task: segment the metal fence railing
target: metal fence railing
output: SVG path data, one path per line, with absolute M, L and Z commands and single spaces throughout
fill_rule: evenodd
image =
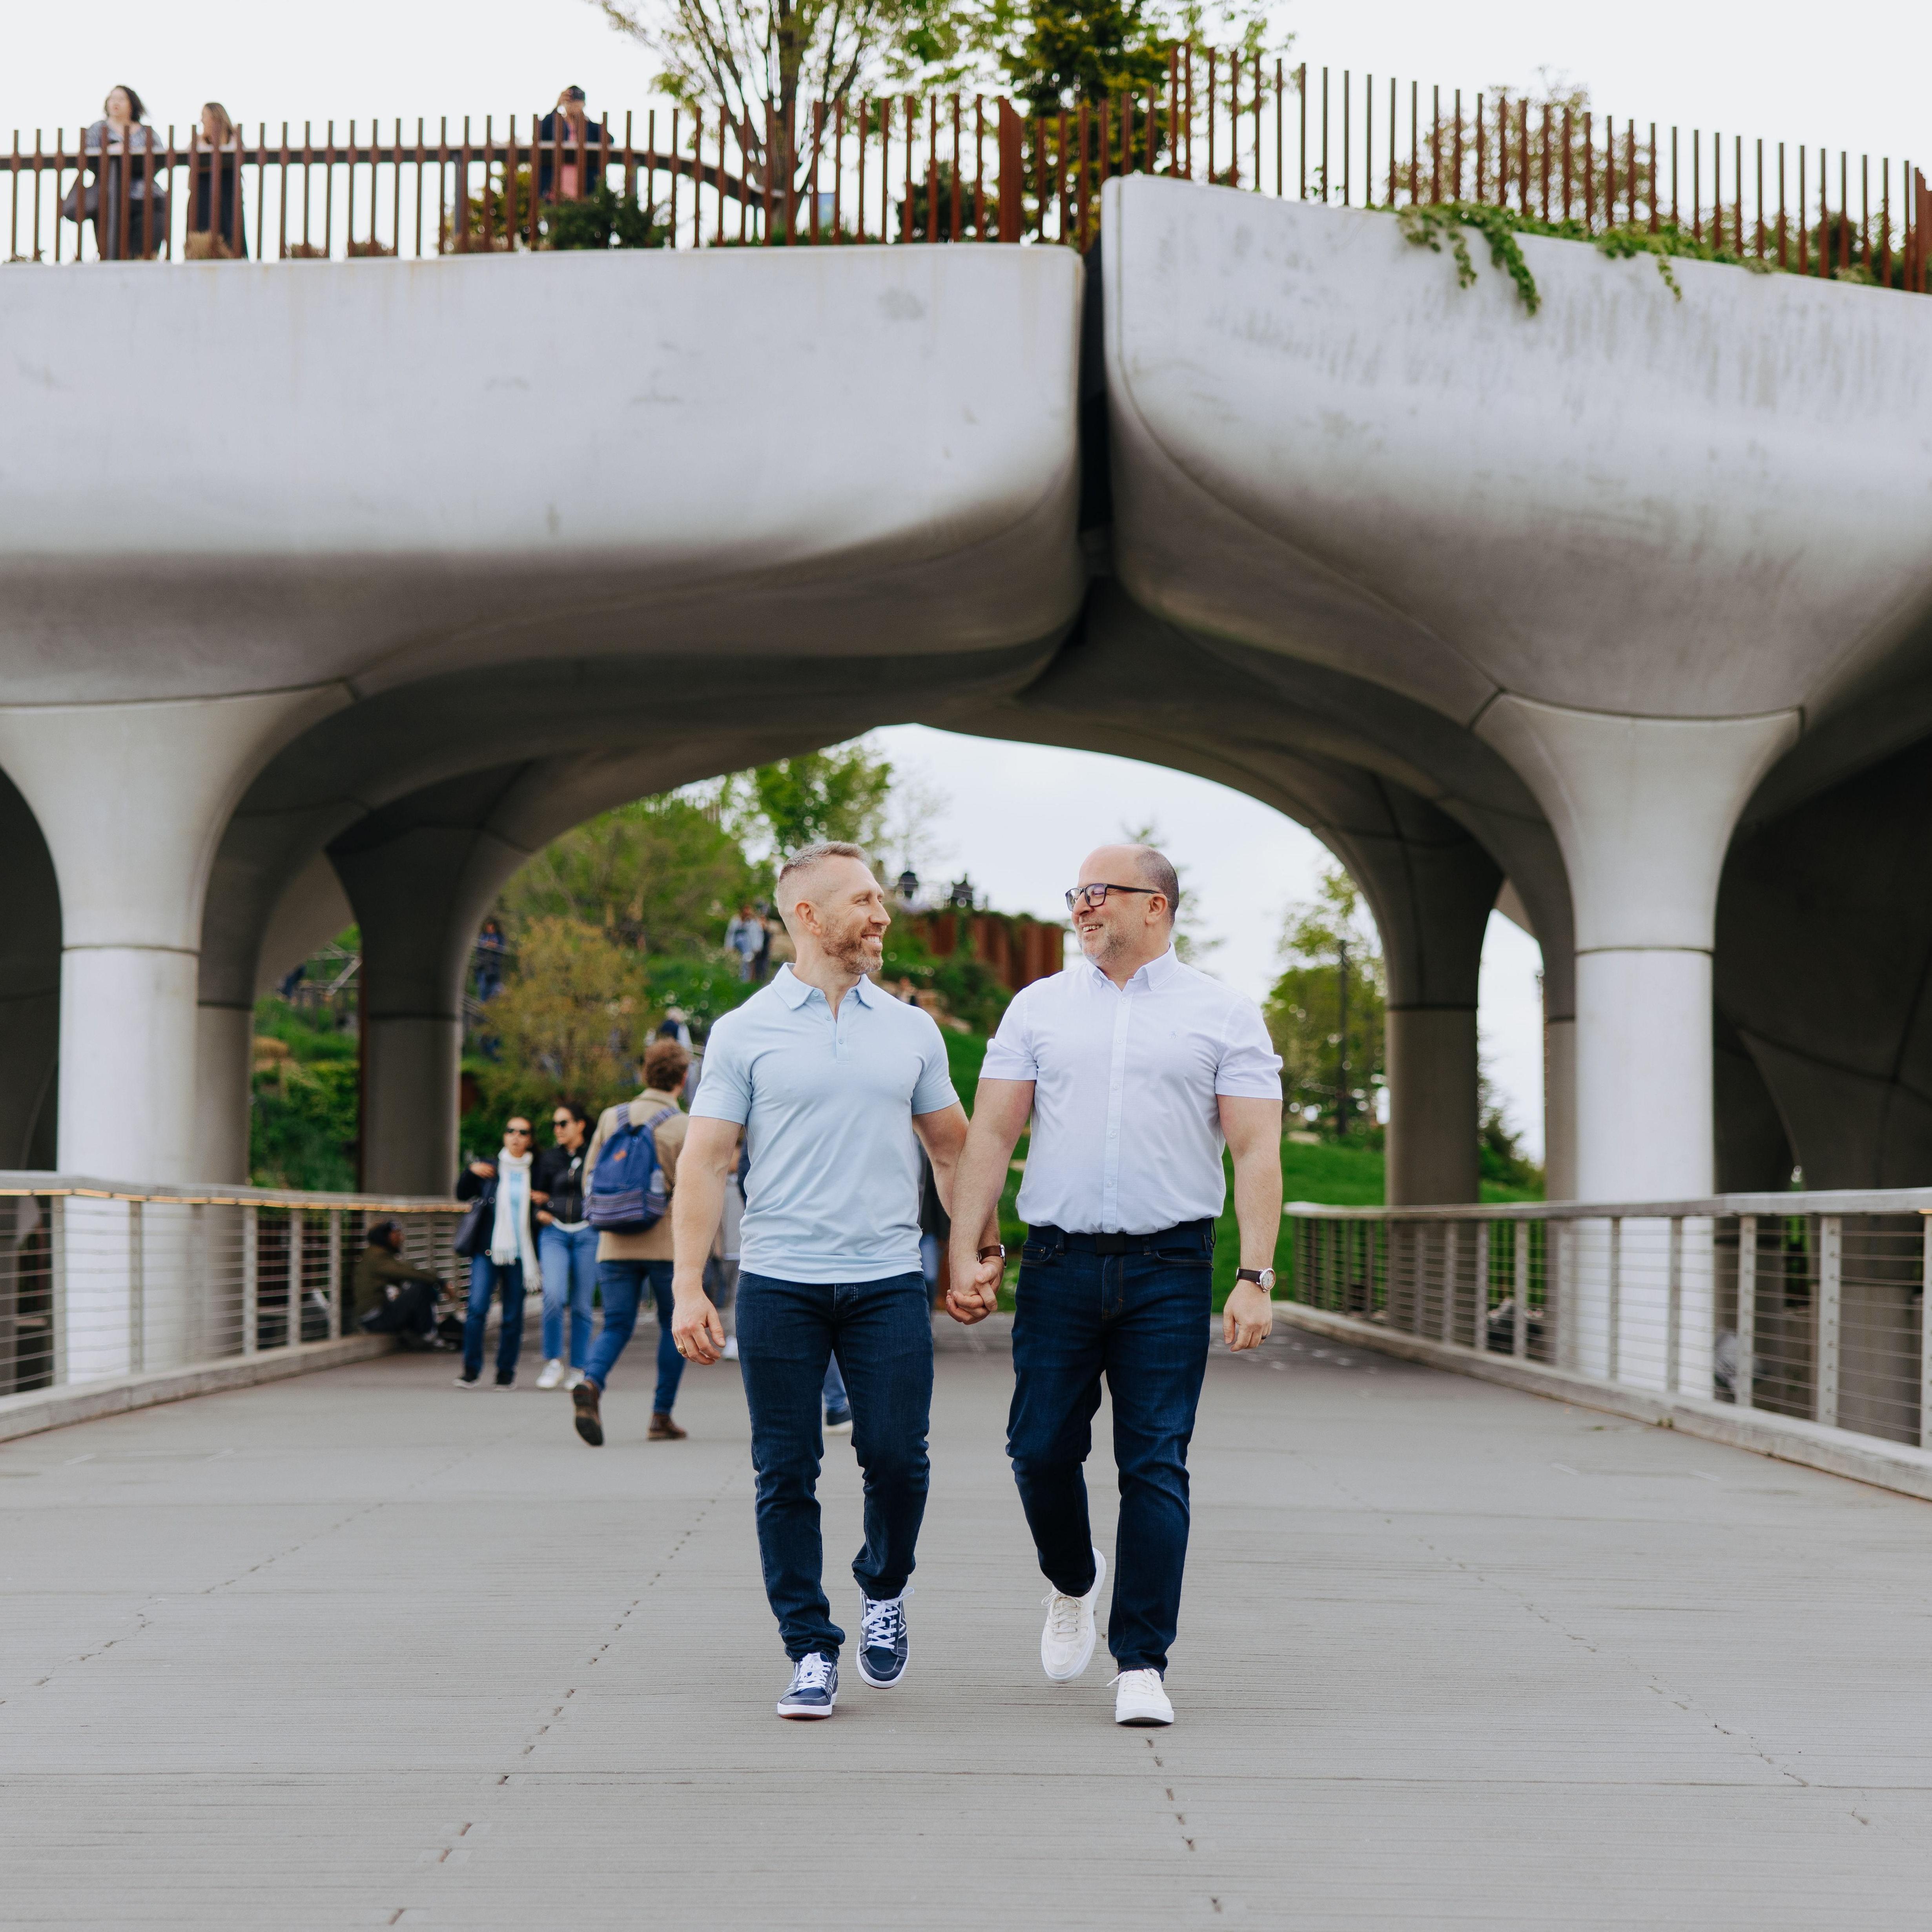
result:
M 1457 1347 L 1505 1354 L 1631 1388 L 1714 1399 L 1932 1449 L 1932 1354 L 1923 1310 L 1932 1271 L 1932 1189 L 1876 1192 L 1734 1196 L 1665 1204 L 1561 1204 L 1386 1209 L 1291 1205 L 1294 1269 L 1288 1298 L 1307 1306 Z
M 451 1250 L 460 1207 L 452 1202 L 390 1200 L 245 1188 L 131 1187 L 55 1174 L 0 1174 L 0 1396 L 244 1355 L 340 1336 L 350 1316 L 344 1295 L 370 1222 L 387 1216 L 401 1223 L 406 1258 L 436 1272 L 460 1298 L 466 1291 L 469 1263 Z
M 198 130 L 40 130 L 0 156 L 11 259 L 404 256 L 619 244 L 689 248 L 843 242 L 1042 241 L 1087 246 L 1099 232 L 1100 187 L 1110 176 L 1144 171 L 1282 196 L 1370 208 L 1469 202 L 1570 235 L 1681 236 L 1728 259 L 1924 292 L 1932 193 L 1908 160 L 1606 116 L 1583 101 L 1470 92 L 1183 45 L 1143 84 L 1045 112 L 980 94 L 840 98 L 754 119 L 676 107 L 569 122 L 557 114 L 255 124 L 208 146 Z

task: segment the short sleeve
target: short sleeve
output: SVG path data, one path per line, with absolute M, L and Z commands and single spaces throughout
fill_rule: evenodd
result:
M 1030 1016 L 1032 1003 L 1023 992 L 1010 1001 L 987 1050 L 981 1071 L 981 1078 L 1018 1082 L 1033 1082 L 1038 1078 L 1038 1066 L 1034 1051 Z
M 741 1126 L 748 1121 L 752 1105 L 750 1062 L 740 1045 L 737 1036 L 740 1029 L 732 1024 L 733 1016 L 725 1016 L 715 1024 L 706 1042 L 698 1087 L 689 1108 L 689 1118 L 722 1120 Z
M 914 1116 L 923 1116 L 959 1103 L 958 1097 L 950 1077 L 950 1065 L 943 1037 L 930 1016 L 921 1012 L 920 1016 L 925 1022 L 921 1048 L 921 1066 L 913 1095 L 910 1111 Z
M 1216 1096 L 1280 1100 L 1282 1097 L 1280 1075 L 1283 1061 L 1275 1051 L 1259 1009 L 1247 1000 L 1232 1000 L 1224 1030 L 1214 1088 Z

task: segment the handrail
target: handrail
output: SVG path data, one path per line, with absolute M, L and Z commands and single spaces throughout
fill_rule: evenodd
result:
M 1284 1205 L 1284 1216 L 1339 1220 L 1479 1220 L 1577 1221 L 1602 1220 L 1726 1218 L 1742 1214 L 1802 1216 L 1809 1214 L 1880 1214 L 1892 1212 L 1932 1214 L 1932 1188 L 1874 1190 L 1823 1190 L 1736 1193 L 1667 1201 L 1594 1202 L 1576 1201 L 1368 1206 L 1346 1206 L 1294 1202 Z
M 63 203 L 82 189 L 107 204 L 88 218 L 99 257 L 428 256 L 588 244 L 564 188 L 614 182 L 646 220 L 627 244 L 689 248 L 820 242 L 1054 242 L 1086 248 L 1099 235 L 1104 182 L 1136 172 L 1365 209 L 1472 203 L 1503 211 L 1515 225 L 1580 238 L 1614 231 L 1624 244 L 1924 292 L 1932 276 L 1932 190 L 1909 160 L 1609 116 L 1582 105 L 1299 65 L 1186 43 L 1172 49 L 1164 74 L 1094 99 L 1029 107 L 983 94 L 850 96 L 799 104 L 789 124 L 770 113 L 763 129 L 707 107 L 605 114 L 541 135 L 541 116 L 418 118 L 412 140 L 400 117 L 338 137 L 335 121 L 236 128 L 218 147 L 148 127 L 103 152 L 61 128 L 0 154 L 11 260 L 66 259 Z

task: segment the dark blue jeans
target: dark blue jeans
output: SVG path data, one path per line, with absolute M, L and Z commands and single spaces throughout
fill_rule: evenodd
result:
M 1187 1454 L 1207 1360 L 1211 1305 L 1212 1225 L 1204 1222 L 1135 1240 L 1141 1252 L 1100 1255 L 1086 1238 L 1042 1228 L 1029 1232 L 1018 1278 L 1013 1336 L 1016 1388 L 1009 1420 L 1008 1451 L 1042 1569 L 1056 1590 L 1077 1596 L 1091 1588 L 1095 1575 L 1084 1468 L 1104 1375 L 1111 1398 L 1120 1500 L 1108 1642 L 1119 1670 L 1165 1669 L 1176 1631 L 1190 1523 Z
M 496 1264 L 486 1253 L 472 1260 L 464 1329 L 463 1373 L 467 1379 L 476 1380 L 482 1372 L 486 1322 L 493 1294 L 500 1292 L 502 1316 L 496 1367 L 500 1381 L 513 1378 L 520 1351 L 524 1307 L 524 1268 L 520 1261 L 506 1264 Z
M 854 1417 L 854 1450 L 863 1474 L 865 1544 L 853 1563 L 853 1576 L 867 1597 L 888 1600 L 902 1594 L 912 1573 L 928 1484 L 927 1443 L 933 1375 L 930 1314 L 922 1275 L 914 1272 L 856 1284 L 806 1284 L 742 1272 L 736 1300 L 740 1364 L 747 1396 L 757 1485 L 757 1525 L 765 1587 L 788 1656 L 794 1660 L 817 1651 L 836 1658 L 845 1634 L 832 1621 L 822 1582 L 822 1538 L 815 1486 L 823 1453 L 821 1401 L 829 1360 L 836 1348 Z
M 655 1301 L 660 1326 L 653 1411 L 668 1414 L 674 1405 L 684 1364 L 672 1334 L 674 1263 L 668 1259 L 655 1261 L 602 1261 L 598 1264 L 598 1278 L 603 1306 L 603 1324 L 585 1370 L 586 1378 L 603 1389 L 616 1363 L 632 1336 L 646 1285 Z

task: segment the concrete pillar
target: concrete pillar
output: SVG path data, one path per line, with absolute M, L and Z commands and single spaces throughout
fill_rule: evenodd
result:
M 1386 1196 L 1392 1206 L 1474 1202 L 1478 1192 L 1478 1046 L 1476 1010 L 1471 1006 L 1449 1008 L 1390 1007 L 1386 1012 L 1385 1046 L 1390 1114 L 1386 1138 Z
M 394 832 L 379 814 L 335 842 L 330 853 L 359 922 L 363 948 L 362 1018 L 364 1068 L 362 1113 L 362 1185 L 386 1194 L 448 1195 L 456 1179 L 463 988 L 476 934 L 501 884 L 530 854 L 485 831 L 417 824 Z
M 1795 712 L 1717 720 L 1636 718 L 1574 710 L 1504 695 L 1490 706 L 1478 729 L 1516 767 L 1543 806 L 1566 860 L 1574 908 L 1576 952 L 1576 1198 L 1606 1202 L 1678 1198 L 1708 1195 L 1714 1185 L 1712 1058 L 1712 962 L 1718 882 L 1736 818 L 1760 776 L 1796 737 Z
M 134 1181 L 185 1181 L 196 1175 L 196 979 L 204 893 L 213 855 L 233 804 L 260 764 L 306 722 L 342 701 L 328 688 L 217 699 L 0 708 L 0 759 L 38 820 L 53 862 L 62 907 L 58 1161 L 62 1169 Z
M 1456 823 L 1406 790 L 1383 780 L 1372 784 L 1383 825 L 1373 829 L 1323 827 L 1321 834 L 1351 868 L 1378 922 L 1387 975 L 1385 1019 L 1389 1104 L 1385 1191 L 1390 1205 L 1412 1205 L 1475 1201 L 1478 1194 L 1478 999 L 1484 937 L 1503 874 L 1489 852 Z

